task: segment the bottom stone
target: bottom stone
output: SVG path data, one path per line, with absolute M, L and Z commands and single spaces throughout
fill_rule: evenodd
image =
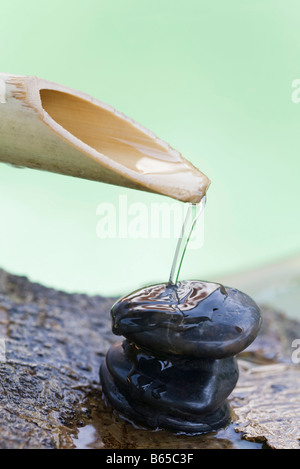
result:
M 238 378 L 238 370 L 235 358 L 229 358 L 216 360 L 202 359 L 188 359 L 175 357 L 158 358 L 125 340 L 122 344 L 115 345 L 108 351 L 106 361 L 101 365 L 100 374 L 103 392 L 108 401 L 125 417 L 138 424 L 152 428 L 166 428 L 177 432 L 196 433 L 203 433 L 213 431 L 228 424 L 230 416 L 229 408 L 226 399 L 235 386 Z

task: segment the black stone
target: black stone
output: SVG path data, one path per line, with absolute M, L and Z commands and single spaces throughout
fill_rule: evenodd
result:
M 100 372 L 103 391 L 106 397 L 120 413 L 138 423 L 154 428 L 166 428 L 177 431 L 190 432 L 205 432 L 214 430 L 226 424 L 229 418 L 229 411 L 226 399 L 236 384 L 238 377 L 238 371 L 235 355 L 244 349 L 255 339 L 261 324 L 260 310 L 250 297 L 237 290 L 210 282 L 190 281 L 174 285 L 163 284 L 147 287 L 133 293 L 118 301 L 112 308 L 113 332 L 118 335 L 124 335 L 127 340 L 111 348 L 108 352 Z
M 223 406 L 224 402 L 235 386 L 238 378 L 238 371 L 236 359 L 232 357 L 220 360 L 175 358 L 171 361 L 158 359 L 135 345 L 124 340 L 123 344 L 118 344 L 110 348 L 106 358 L 106 362 L 101 369 L 101 379 L 103 390 L 115 407 L 122 413 L 141 424 L 146 424 L 153 428 L 163 427 L 178 431 L 206 432 L 214 430 L 216 426 L 226 424 L 228 417 L 228 410 L 227 405 Z
M 141 346 L 159 354 L 173 354 L 197 357 L 222 358 L 235 355 L 246 348 L 255 338 L 259 330 L 261 321 L 259 308 L 249 296 L 237 290 L 213 283 L 192 281 L 188 282 L 182 282 L 176 287 L 165 284 L 157 285 L 137 291 L 117 302 L 112 308 L 113 332 L 117 335 L 123 335 L 128 339 Z

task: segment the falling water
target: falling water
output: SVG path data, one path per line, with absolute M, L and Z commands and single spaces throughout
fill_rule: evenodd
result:
M 195 226 L 197 222 L 204 210 L 206 202 L 206 196 L 204 196 L 199 204 L 189 204 L 185 219 L 182 227 L 180 237 L 179 237 L 174 257 L 170 274 L 169 281 L 169 285 L 175 285 L 177 284 L 183 260 L 187 246 Z

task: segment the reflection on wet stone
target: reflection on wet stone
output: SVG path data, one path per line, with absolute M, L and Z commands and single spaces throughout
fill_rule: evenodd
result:
M 260 328 L 261 318 L 259 309 L 252 299 L 240 291 L 214 283 L 195 281 L 184 281 L 176 285 L 164 284 L 150 286 L 135 292 L 118 301 L 112 309 L 113 332 L 126 338 L 122 343 L 112 346 L 108 352 L 100 371 L 103 392 L 110 403 L 123 415 L 135 422 L 151 428 L 161 428 L 190 433 L 198 433 L 212 431 L 224 426 L 229 422 L 230 414 L 226 399 L 234 388 L 238 378 L 238 370 L 235 355 L 245 349 L 255 338 Z

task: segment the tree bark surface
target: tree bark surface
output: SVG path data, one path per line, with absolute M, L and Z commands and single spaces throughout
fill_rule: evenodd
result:
M 300 448 L 300 365 L 292 361 L 293 339 L 300 339 L 300 322 L 288 318 L 283 314 L 263 307 L 263 326 L 258 337 L 252 345 L 238 357 L 240 376 L 237 386 L 231 395 L 232 423 L 214 434 L 187 436 L 164 431 L 154 432 L 144 429 L 137 429 L 114 412 L 102 399 L 99 368 L 110 345 L 121 340 L 111 333 L 110 308 L 116 299 L 61 292 L 30 282 L 24 277 L 13 276 L 0 269 L 0 448 L 19 449 L 27 448 L 38 449 L 101 448 L 105 449 L 138 448 L 190 449 L 205 448 Z

